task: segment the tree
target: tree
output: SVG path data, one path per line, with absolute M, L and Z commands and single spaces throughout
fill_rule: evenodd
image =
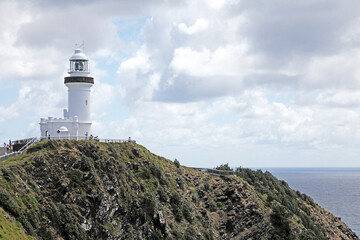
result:
M 177 168 L 180 168 L 180 163 L 176 158 L 174 161 L 174 165 L 175 164 Z
M 228 164 L 228 163 L 224 164 L 219 165 L 221 166 L 216 167 L 216 170 L 231 171 L 233 171 Z

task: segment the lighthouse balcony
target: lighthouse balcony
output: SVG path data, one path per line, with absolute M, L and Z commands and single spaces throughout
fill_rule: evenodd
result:
M 73 77 L 69 76 L 71 77 L 66 77 L 64 78 L 64 82 L 65 84 L 70 83 L 87 83 L 94 84 L 94 78 L 92 77 L 87 77 L 79 76 Z

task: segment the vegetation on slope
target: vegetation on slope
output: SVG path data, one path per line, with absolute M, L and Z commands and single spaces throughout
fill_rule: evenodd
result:
M 0 164 L 0 206 L 10 217 L 9 224 L 16 222 L 18 227 L 23 229 L 28 235 L 41 239 L 232 239 L 324 239 L 331 238 L 356 239 L 356 235 L 338 219 L 318 206 L 307 196 L 291 190 L 285 182 L 277 180 L 270 173 L 239 168 L 234 176 L 218 177 L 181 166 L 179 161 L 172 162 L 151 153 L 143 147 L 134 143 L 102 143 L 91 141 L 62 141 L 46 140 L 35 145 L 25 154 L 11 158 Z M 9 227 L 0 234 L 6 234 L 16 231 Z M 25 235 L 17 239 L 26 239 Z M 221 165 L 226 170 L 228 165 Z

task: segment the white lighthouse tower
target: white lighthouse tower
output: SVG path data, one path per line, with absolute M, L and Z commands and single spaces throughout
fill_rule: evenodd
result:
M 87 57 L 80 48 L 77 48 L 69 60 L 70 62 L 69 76 L 65 77 L 64 82 L 66 87 L 68 87 L 68 109 L 64 109 L 64 118 L 56 118 L 48 117 L 48 119 L 41 118 L 40 122 L 41 138 L 70 139 L 87 139 L 91 132 L 91 113 L 90 108 L 91 104 L 90 97 L 91 90 L 90 90 L 94 83 L 94 78 L 89 76 L 90 75 L 88 61 Z

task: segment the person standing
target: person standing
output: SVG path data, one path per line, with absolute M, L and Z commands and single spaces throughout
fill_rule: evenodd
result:
M 9 145 L 8 145 L 10 153 L 12 152 L 13 148 L 11 140 L 9 138 Z

